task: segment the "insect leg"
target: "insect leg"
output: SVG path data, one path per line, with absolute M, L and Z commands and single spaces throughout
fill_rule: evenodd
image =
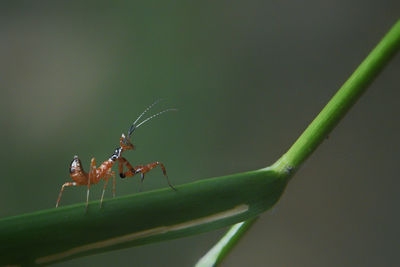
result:
M 102 206 L 104 195 L 106 188 L 106 187 L 108 183 L 108 179 L 110 178 L 105 178 L 104 186 L 103 189 L 101 198 L 100 207 L 102 207 Z
M 142 192 L 142 187 L 144 179 L 144 173 L 141 173 L 141 178 L 140 183 L 139 192 Z
M 88 187 L 87 192 L 86 211 L 87 213 L 88 207 L 89 196 L 90 190 L 90 185 L 93 179 L 94 183 L 96 183 L 96 179 L 97 180 L 100 178 L 96 177 L 96 163 L 95 158 L 92 158 L 91 161 L 90 169 L 88 179 L 88 184 L 87 182 Z
M 113 177 L 113 199 L 115 196 L 116 188 L 115 190 L 116 182 L 116 176 L 114 171 L 111 173 Z
M 109 178 L 113 177 L 114 192 L 112 193 L 115 193 L 115 172 L 110 172 L 108 173 L 107 173 L 106 177 L 104 177 L 105 182 L 104 185 L 101 198 L 100 207 L 102 207 L 102 205 L 104 197 L 105 192 L 108 182 Z
M 134 168 L 134 174 L 139 173 L 143 174 L 143 175 L 148 172 L 152 169 L 156 167 L 156 166 L 160 166 L 169 186 L 174 190 L 176 191 L 176 188 L 172 186 L 172 185 L 169 180 L 166 171 L 166 169 L 163 163 L 157 161 L 157 162 L 152 163 L 142 166 L 138 166 Z M 144 179 L 144 176 L 142 176 L 142 179 Z
M 63 184 L 60 191 L 56 204 L 56 208 L 57 208 L 61 199 L 61 197 L 65 187 L 70 186 L 75 186 L 77 185 L 76 182 L 67 182 Z
M 119 174 L 121 178 L 123 178 L 133 176 L 135 175 L 135 171 L 131 164 L 125 159 L 125 158 L 122 157 L 118 158 L 119 162 L 118 168 L 119 166 Z M 128 170 L 129 171 L 123 172 L 123 165 L 125 164 Z

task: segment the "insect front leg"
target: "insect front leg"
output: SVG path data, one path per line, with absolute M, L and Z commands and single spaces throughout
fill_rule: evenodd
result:
M 121 157 L 117 159 L 120 161 L 118 162 L 119 174 L 121 178 L 123 178 L 133 176 L 135 175 L 135 171 L 133 167 L 125 158 Z M 125 164 L 128 170 L 129 171 L 123 172 L 123 165 Z
M 166 169 L 163 163 L 156 161 L 158 162 L 151 163 L 146 165 L 136 166 L 134 169 L 134 174 L 141 173 L 141 181 L 142 183 L 144 179 L 144 175 L 152 169 L 156 167 L 156 166 L 160 166 L 169 186 L 174 190 L 177 191 L 175 187 L 171 184 L 167 175 Z
M 139 192 L 142 192 L 143 182 L 145 177 L 143 172 L 142 174 L 141 172 L 141 176 L 140 183 Z
M 61 199 L 62 195 L 63 192 L 65 187 L 70 186 L 75 186 L 77 185 L 76 182 L 67 182 L 63 184 L 60 191 L 56 204 L 56 208 L 57 208 Z

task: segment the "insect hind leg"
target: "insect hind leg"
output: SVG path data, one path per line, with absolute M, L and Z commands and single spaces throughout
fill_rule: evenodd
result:
M 65 187 L 71 186 L 75 186 L 77 185 L 76 182 L 67 182 L 63 184 L 60 191 L 56 204 L 56 208 L 57 208 L 61 199 L 62 195 L 63 192 Z

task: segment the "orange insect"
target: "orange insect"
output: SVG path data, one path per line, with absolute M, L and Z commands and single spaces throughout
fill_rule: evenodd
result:
M 67 182 L 62 185 L 56 204 L 56 209 L 58 206 L 65 187 L 87 185 L 86 211 L 88 206 L 90 188 L 91 184 L 97 184 L 101 179 L 105 180 L 100 203 L 101 207 L 109 178 L 113 177 L 113 198 L 115 195 L 115 172 L 111 170 L 115 162 L 118 160 L 119 164 L 119 170 L 121 178 L 129 177 L 139 173 L 141 174 L 141 182 L 143 182 L 145 174 L 155 167 L 159 165 L 161 168 L 169 186 L 173 189 L 176 190 L 169 181 L 165 167 L 161 162 L 156 162 L 145 165 L 142 165 L 134 167 L 124 158 L 120 155 L 126 150 L 133 150 L 135 146 L 131 143 L 130 138 L 134 130 L 149 120 L 162 114 L 168 111 L 177 110 L 172 108 L 164 110 L 151 116 L 139 123 L 138 122 L 143 115 L 151 108 L 161 100 L 157 100 L 143 111 L 128 130 L 127 137 L 123 133 L 120 139 L 120 146 L 114 152 L 109 159 L 105 161 L 97 168 L 95 158 L 92 158 L 91 161 L 89 173 L 86 173 L 83 168 L 80 160 L 78 156 L 74 156 L 69 169 L 71 179 L 75 182 Z M 129 169 L 124 174 L 123 170 L 123 164 Z

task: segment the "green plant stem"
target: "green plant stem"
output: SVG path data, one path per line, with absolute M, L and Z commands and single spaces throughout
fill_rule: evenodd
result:
M 214 266 L 221 262 L 229 252 L 235 245 L 239 240 L 247 231 L 254 223 L 259 217 L 255 217 L 250 219 L 243 222 L 238 223 L 232 226 L 222 238 L 215 244 L 213 248 L 208 251 L 197 263 L 195 267 L 201 267 Z
M 292 175 L 328 135 L 365 91 L 371 83 L 394 56 L 400 47 L 400 20 L 395 24 L 379 43 L 342 86 L 339 90 L 286 153 L 275 163 L 272 165 L 272 169 L 284 176 L 287 174 Z M 252 221 L 247 221 L 233 225 L 225 236 L 206 255 L 201 258 L 201 267 L 215 266 L 223 260 L 238 241 L 249 229 L 252 225 Z M 239 227 L 239 226 L 248 224 L 248 227 Z
M 400 19 L 390 30 L 379 43 L 342 86 L 339 90 L 291 147 L 277 162 L 274 166 L 281 170 L 288 170 L 297 169 L 313 152 L 339 122 L 353 105 L 367 89 L 369 84 L 377 77 L 380 72 L 399 49 L 400 45 Z

